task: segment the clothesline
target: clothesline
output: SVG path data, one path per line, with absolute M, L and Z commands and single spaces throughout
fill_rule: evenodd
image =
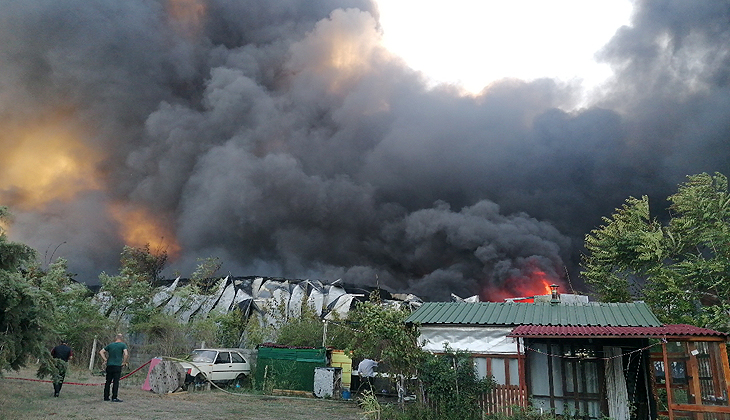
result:
M 642 348 L 618 355 L 609 357 L 598 357 L 578 356 L 572 355 L 554 354 L 550 353 L 540 350 L 532 348 L 528 346 L 524 346 L 525 350 L 534 352 L 546 355 L 550 357 L 564 358 L 569 359 L 573 359 L 577 358 L 582 359 L 605 360 L 610 360 L 616 358 L 622 357 L 626 355 L 630 355 L 638 352 L 642 352 L 648 349 L 657 345 L 661 344 L 661 342 L 657 342 L 649 345 Z

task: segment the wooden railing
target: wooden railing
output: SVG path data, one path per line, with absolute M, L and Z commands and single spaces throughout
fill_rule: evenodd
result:
M 490 392 L 483 394 L 479 399 L 479 403 L 481 408 L 485 414 L 492 414 L 501 413 L 507 415 L 511 415 L 515 414 L 516 408 L 525 408 L 527 405 L 527 400 L 525 390 L 513 385 L 494 385 Z M 424 395 L 426 405 L 432 409 L 436 409 L 436 405 Z
M 487 414 L 502 413 L 512 416 L 514 407 L 526 407 L 527 401 L 525 390 L 515 385 L 495 385 L 489 393 L 484 394 L 481 402 L 482 408 Z

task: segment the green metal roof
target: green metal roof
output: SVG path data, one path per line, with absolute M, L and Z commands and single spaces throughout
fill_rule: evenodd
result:
M 510 326 L 523 325 L 586 326 L 639 326 L 646 327 L 662 325 L 644 302 L 624 303 L 551 303 L 543 302 L 529 303 L 507 302 L 480 302 L 476 303 L 454 302 L 426 302 L 408 317 L 407 322 L 425 324 L 454 324 Z

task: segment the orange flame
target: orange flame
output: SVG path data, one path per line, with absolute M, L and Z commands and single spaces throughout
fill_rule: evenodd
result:
M 21 208 L 35 208 L 54 200 L 69 200 L 82 191 L 95 190 L 100 188 L 96 166 L 102 159 L 101 155 L 80 141 L 84 134 L 81 130 L 62 122 L 60 118 L 43 121 L 34 126 L 22 127 L 3 127 L 3 132 L 0 136 L 4 149 L 0 157 L 0 202 Z
M 522 302 L 534 302 L 534 296 L 551 295 L 551 285 L 555 283 L 559 284 L 557 280 L 548 278 L 547 274 L 543 271 L 538 269 L 534 269 L 528 274 L 523 276 L 507 279 L 499 288 L 490 288 L 482 291 L 481 297 L 483 301 L 494 301 L 498 302 L 510 298 L 518 299 Z
M 537 289 L 541 291 L 541 293 L 538 293 L 542 295 L 547 295 L 551 294 L 552 291 L 550 286 L 554 283 L 549 281 L 548 281 L 546 277 L 546 274 L 542 271 L 537 271 L 532 274 L 536 274 L 539 278 L 539 282 L 540 282 L 542 286 L 540 290 L 540 285 L 536 286 L 539 288 Z
M 110 213 L 120 225 L 120 232 L 126 245 L 137 247 L 142 247 L 149 243 L 153 247 L 157 244 L 161 244 L 166 251 L 171 259 L 175 259 L 180 254 L 181 248 L 174 235 L 171 226 L 165 221 L 163 217 L 156 217 L 147 209 L 130 205 L 118 203 L 110 206 Z

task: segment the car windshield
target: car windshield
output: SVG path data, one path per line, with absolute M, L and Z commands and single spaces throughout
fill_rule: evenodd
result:
M 217 352 L 212 350 L 194 350 L 191 355 L 193 362 L 204 362 L 211 363 L 215 360 Z

